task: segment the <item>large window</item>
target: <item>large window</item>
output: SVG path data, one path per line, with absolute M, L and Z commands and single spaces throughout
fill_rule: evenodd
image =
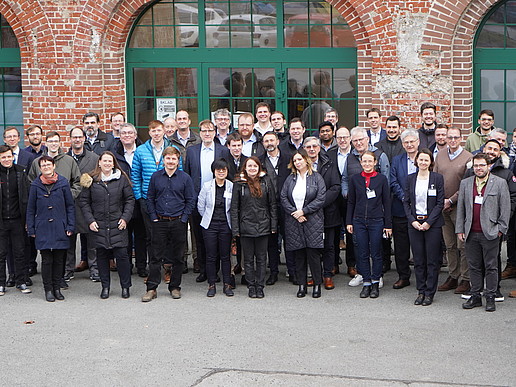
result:
M 154 2 L 137 20 L 130 35 L 126 52 L 128 84 L 128 113 L 139 128 L 144 128 L 150 119 L 174 116 L 178 109 L 188 109 L 194 125 L 201 119 L 208 118 L 214 110 L 224 107 L 236 114 L 247 111 L 254 112 L 254 106 L 261 101 L 269 102 L 273 110 L 283 111 L 289 118 L 302 117 L 309 128 L 315 129 L 320 122 L 324 110 L 330 107 L 338 109 L 341 123 L 351 126 L 356 125 L 356 44 L 350 29 L 338 11 L 325 1 L 239 1 L 232 0 L 166 1 Z
M 0 17 L 0 135 L 2 134 L 6 126 L 15 126 L 20 129 L 23 127 L 21 85 L 20 53 L 18 43 L 12 29 L 6 21 L 2 14 Z

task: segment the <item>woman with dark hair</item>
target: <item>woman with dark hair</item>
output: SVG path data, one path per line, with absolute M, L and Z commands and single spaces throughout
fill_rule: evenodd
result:
M 321 252 L 324 246 L 324 215 L 323 208 L 326 196 L 326 186 L 324 180 L 320 174 L 313 170 L 311 160 L 304 149 L 299 149 L 292 155 L 289 166 L 292 172 L 287 178 L 283 186 L 280 197 L 281 204 L 285 212 L 285 247 L 287 251 L 293 251 L 295 256 L 296 270 L 296 276 L 299 283 L 298 298 L 305 297 L 307 292 L 307 267 L 309 264 L 314 284 L 312 298 L 319 298 L 321 294 L 322 273 L 321 268 Z
M 425 148 L 417 153 L 414 164 L 418 167 L 418 172 L 408 175 L 404 198 L 404 207 L 409 225 L 409 232 L 410 243 L 414 260 L 414 266 L 418 296 L 413 304 L 427 306 L 432 304 L 435 293 L 437 289 L 441 255 L 439 247 L 441 243 L 443 220 L 442 212 L 445 197 L 444 190 L 444 180 L 443 176 L 432 171 L 434 162 L 432 152 Z
M 108 299 L 110 291 L 110 274 L 109 261 L 111 257 L 115 257 L 122 290 L 122 298 L 130 298 L 129 289 L 131 285 L 131 270 L 127 247 L 128 241 L 127 224 L 131 219 L 134 206 L 134 197 L 132 188 L 128 177 L 121 169 L 113 153 L 106 151 L 100 155 L 96 169 L 88 174 L 83 174 L 81 178 L 82 191 L 80 197 L 80 204 L 82 212 L 92 234 L 97 253 L 97 263 L 102 286 L 101 299 Z
M 73 234 L 75 226 L 75 205 L 68 180 L 55 172 L 55 160 L 51 157 L 46 155 L 39 158 L 38 162 L 41 172 L 40 176 L 33 181 L 30 188 L 26 218 L 28 235 L 35 238 L 36 249 L 40 250 L 42 259 L 41 270 L 46 299 L 49 303 L 58 300 L 65 300 L 60 290 L 60 281 L 64 274 L 65 257 L 70 244 L 69 237 Z
M 277 232 L 277 215 L 276 196 L 272 182 L 262 169 L 261 163 L 257 157 L 251 155 L 242 165 L 239 179 L 234 182 L 231 207 L 231 223 L 234 236 L 240 237 L 244 260 L 245 273 L 248 286 L 248 294 L 250 298 L 264 298 L 264 293 L 268 238 L 269 234 Z
M 363 171 L 352 176 L 349 181 L 347 216 L 346 221 L 348 232 L 352 234 L 355 245 L 359 254 L 357 258 L 357 268 L 363 279 L 363 288 L 360 294 L 360 298 L 379 298 L 379 284 L 382 273 L 383 262 L 382 257 L 382 236 L 389 237 L 392 233 L 391 209 L 389 184 L 386 177 L 375 170 L 377 159 L 375 154 L 370 151 L 365 151 L 360 160 Z
M 216 265 L 218 260 L 220 260 L 224 285 L 223 291 L 226 296 L 233 296 L 234 293 L 230 284 L 231 280 L 231 266 L 230 255 L 232 234 L 231 231 L 231 214 L 230 216 L 233 183 L 227 179 L 228 171 L 228 164 L 225 159 L 219 159 L 212 162 L 211 169 L 215 178 L 204 184 L 199 194 L 197 204 L 198 211 L 202 218 L 200 224 L 203 229 L 203 234 L 206 246 L 210 246 L 206 251 L 206 269 L 209 285 L 207 296 L 212 298 L 216 293 L 216 282 L 217 272 Z

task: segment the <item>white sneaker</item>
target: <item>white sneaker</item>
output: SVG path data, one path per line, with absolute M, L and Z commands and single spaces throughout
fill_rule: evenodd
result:
M 383 277 L 380 277 L 379 284 L 379 288 L 383 288 L 384 284 L 383 279 Z
M 353 279 L 351 279 L 348 285 L 354 287 L 361 285 L 363 282 L 363 278 L 360 274 L 356 274 Z

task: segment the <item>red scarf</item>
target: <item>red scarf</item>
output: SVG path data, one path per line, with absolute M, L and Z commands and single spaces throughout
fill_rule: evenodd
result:
M 54 172 L 54 174 L 50 177 L 46 177 L 42 174 L 40 177 L 41 180 L 44 185 L 49 185 L 54 184 L 57 182 L 58 178 L 58 174 Z
M 371 177 L 373 177 L 377 176 L 378 172 L 376 171 L 370 172 L 372 173 L 367 173 L 363 171 L 362 170 L 361 175 L 365 178 L 365 182 L 366 188 L 369 188 L 370 182 Z

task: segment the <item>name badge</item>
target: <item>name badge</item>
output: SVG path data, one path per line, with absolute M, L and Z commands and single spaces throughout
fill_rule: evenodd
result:
M 428 196 L 432 196 L 435 197 L 436 195 L 436 189 L 429 189 L 428 192 Z
M 482 204 L 483 202 L 483 196 L 481 196 L 477 195 L 476 197 L 475 195 L 474 203 L 477 204 Z
M 232 199 L 232 193 L 228 191 L 225 191 L 224 194 L 224 198 L 227 199 Z
M 376 197 L 376 194 L 374 190 L 367 189 L 366 191 L 367 199 L 371 199 Z

